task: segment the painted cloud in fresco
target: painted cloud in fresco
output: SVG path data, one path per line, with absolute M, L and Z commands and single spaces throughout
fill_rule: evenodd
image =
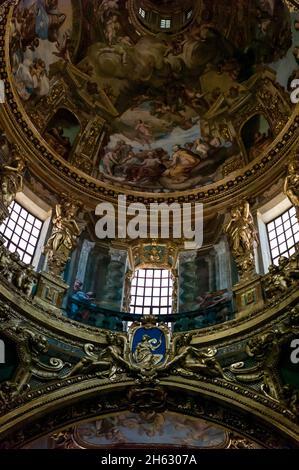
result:
M 71 0 L 21 0 L 15 11 L 15 15 L 12 21 L 11 30 L 11 55 L 12 71 L 14 76 L 17 89 L 22 99 L 26 101 L 30 99 L 46 96 L 50 90 L 50 82 L 49 73 L 51 65 L 61 59 L 64 46 L 72 32 Z
M 144 413 L 139 415 L 132 413 L 126 412 L 118 415 L 78 426 L 75 432 L 75 438 L 77 442 L 87 447 L 99 447 L 107 445 L 120 444 L 130 444 L 128 443 L 151 445 L 167 444 L 172 445 L 205 448 L 214 447 L 224 447 L 227 440 L 227 435 L 223 430 L 202 420 L 189 417 L 170 412 L 162 413 Z

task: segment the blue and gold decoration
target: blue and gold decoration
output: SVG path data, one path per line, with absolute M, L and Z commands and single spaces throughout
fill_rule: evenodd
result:
M 139 327 L 135 332 L 133 336 L 132 345 L 132 359 L 134 363 L 140 366 L 145 367 L 153 367 L 165 362 L 166 356 L 166 340 L 164 332 L 158 327 L 153 328 L 149 328 Z

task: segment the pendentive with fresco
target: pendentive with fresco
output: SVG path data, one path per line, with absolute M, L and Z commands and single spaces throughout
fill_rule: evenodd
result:
M 299 225 L 298 104 L 291 101 L 292 82 L 298 77 L 299 13 L 296 1 L 256 0 L 234 2 L 234 7 L 223 1 L 131 0 L 23 0 L 4 3 L 0 11 L 0 79 L 4 81 L 6 102 L 0 108 L 0 345 L 5 344 L 5 362 L 0 360 L 0 448 L 140 448 L 296 448 L 299 444 L 299 400 L 298 363 L 294 344 L 298 338 Z M 175 238 L 174 231 L 180 221 L 175 211 L 169 218 L 169 238 L 161 218 L 157 237 L 98 239 L 96 207 L 102 201 L 116 210 L 119 195 L 126 195 L 126 204 L 203 203 L 203 243 L 199 249 L 186 250 L 186 232 Z

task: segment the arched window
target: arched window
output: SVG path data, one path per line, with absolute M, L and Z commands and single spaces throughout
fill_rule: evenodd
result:
M 131 300 L 130 313 L 137 314 L 170 314 L 172 311 L 172 306 L 173 284 L 172 276 L 170 271 L 165 269 L 140 269 L 135 272 L 135 276 L 132 281 L 131 292 Z

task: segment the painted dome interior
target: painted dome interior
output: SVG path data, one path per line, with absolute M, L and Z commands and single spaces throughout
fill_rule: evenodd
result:
M 20 102 L 33 126 L 39 130 L 42 141 L 46 141 L 51 151 L 93 178 L 117 188 L 158 193 L 168 193 L 191 190 L 212 184 L 234 174 L 252 162 L 270 146 L 280 130 L 274 126 L 266 106 L 262 107 L 263 95 L 261 80 L 266 76 L 279 86 L 288 87 L 288 78 L 296 67 L 296 56 L 292 50 L 292 32 L 296 43 L 299 34 L 287 8 L 280 0 L 251 0 L 237 1 L 234 9 L 224 1 L 199 0 L 185 3 L 194 16 L 188 28 L 170 32 L 164 27 L 154 34 L 145 28 L 139 28 L 137 18 L 146 8 L 145 4 L 153 4 L 163 12 L 163 8 L 179 9 L 182 2 L 126 2 L 122 0 L 93 1 L 47 0 L 43 2 L 32 0 L 21 0 L 15 8 L 10 25 L 10 60 L 13 80 Z M 245 105 L 259 89 L 255 112 L 240 121 L 240 113 L 245 113 Z
M 299 447 L 299 370 L 297 346 L 299 326 L 299 0 L 0 0 L 0 449 L 95 449 L 99 452 L 117 448 L 156 449 L 168 446 L 175 452 L 180 449 L 286 449 Z

